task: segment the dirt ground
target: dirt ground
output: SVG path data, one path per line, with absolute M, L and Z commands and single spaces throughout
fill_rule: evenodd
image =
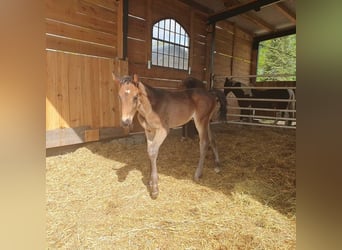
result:
M 222 170 L 219 175 L 214 172 L 214 157 L 210 151 L 205 161 L 203 176 L 199 183 L 192 181 L 199 155 L 198 138 L 181 140 L 180 130 L 173 130 L 161 147 L 158 160 L 159 182 L 159 197 L 155 200 L 150 198 L 147 186 L 150 170 L 144 137 L 140 135 L 104 142 L 91 143 L 76 149 L 72 152 L 46 157 L 47 249 L 237 249 L 296 249 L 296 174 L 295 163 L 296 139 L 295 130 L 224 124 L 216 124 L 213 128 L 219 151 Z

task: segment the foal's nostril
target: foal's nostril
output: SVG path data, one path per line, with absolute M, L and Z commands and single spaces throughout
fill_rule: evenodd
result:
M 125 126 L 125 127 L 130 125 L 131 124 L 131 120 L 130 119 L 126 119 L 121 121 L 123 126 Z

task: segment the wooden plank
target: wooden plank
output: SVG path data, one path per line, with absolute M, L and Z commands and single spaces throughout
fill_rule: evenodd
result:
M 46 148 L 50 148 L 83 143 L 90 141 L 94 141 L 112 138 L 117 138 L 125 136 L 128 134 L 127 131 L 120 127 L 109 127 L 97 129 L 92 129 L 88 126 L 83 126 L 75 128 L 62 128 L 46 131 Z M 97 135 L 99 137 L 96 139 Z
M 63 38 L 64 37 L 58 37 L 50 35 L 46 35 L 46 45 L 48 49 L 52 49 L 56 50 L 76 53 L 88 55 L 101 56 L 99 57 L 114 58 L 117 54 L 117 52 L 116 47 L 104 46 L 76 40 Z
M 294 24 L 296 24 L 296 14 L 289 9 L 284 3 L 278 3 L 274 5 L 272 5 L 276 8 L 289 20 Z
M 225 42 L 221 40 L 215 40 L 215 51 L 218 53 L 220 53 L 228 55 L 233 56 L 233 42 L 229 40 Z
M 113 66 L 113 71 L 115 75 L 120 76 L 128 75 L 128 60 L 124 60 L 116 58 L 113 62 L 114 68 Z
M 93 94 L 92 89 L 92 85 L 96 84 L 91 77 L 91 73 L 94 69 L 92 63 L 93 60 L 97 60 L 95 58 L 87 57 L 82 56 L 83 60 L 83 67 L 82 65 L 83 72 L 81 76 L 82 78 L 82 100 L 83 106 L 82 110 L 83 114 L 83 119 L 84 125 L 94 126 L 93 125 L 92 106 L 94 105 L 92 96 Z
M 95 128 L 99 128 L 101 125 L 101 116 L 102 108 L 100 96 L 99 79 L 99 64 L 98 60 L 91 60 L 90 63 L 92 69 L 93 69 L 90 73 L 89 77 L 92 83 L 91 85 L 92 101 L 91 111 L 92 117 L 92 127 Z
M 46 130 L 50 130 L 52 129 L 59 128 L 60 124 L 59 123 L 59 115 L 58 111 L 56 107 L 58 100 L 58 98 L 56 94 L 57 92 L 57 58 L 56 53 L 50 52 L 49 51 L 46 55 L 47 70 L 46 99 Z
M 82 68 L 81 57 L 74 55 L 66 55 L 69 65 L 67 79 L 68 77 L 69 97 L 69 110 L 70 114 L 69 127 L 78 127 L 84 125 L 83 116 L 82 88 L 81 83 Z
M 148 0 L 129 0 L 128 3 L 128 13 L 131 15 L 146 19 L 146 11 L 151 8 L 151 4 L 148 3 Z
M 99 131 L 99 139 L 101 140 L 105 139 L 114 138 L 122 137 L 128 135 L 128 130 L 121 127 L 107 127 L 105 128 L 101 128 Z
M 114 127 L 120 127 L 121 125 L 121 112 L 119 100 L 118 95 L 119 87 L 114 81 L 112 78 L 112 72 L 116 71 L 115 70 L 116 64 L 113 59 L 110 62 L 110 74 L 108 75 L 111 87 L 110 90 L 110 99 L 111 111 L 113 112 L 112 117 L 113 120 L 111 121 Z M 128 64 L 126 61 L 122 62 L 121 63 L 121 68 L 122 72 L 125 72 L 124 75 L 128 75 Z
M 112 92 L 114 87 L 114 83 L 110 78 L 112 77 L 110 72 L 112 71 L 113 67 L 113 62 L 110 60 L 99 60 L 100 72 L 99 76 L 100 94 L 100 99 L 102 108 L 101 117 L 101 127 L 109 127 L 114 125 L 114 118 L 115 120 L 113 109 L 114 100 L 114 95 L 112 95 Z
M 149 78 L 141 77 L 141 81 L 144 83 L 154 87 L 170 89 L 175 89 L 180 88 L 181 84 L 181 80 L 177 81 L 163 80 L 155 78 Z
M 124 41 L 123 34 L 123 29 L 124 21 L 123 14 L 124 16 L 123 9 L 123 1 L 125 0 L 121 0 L 117 2 L 117 19 L 116 17 L 117 23 L 117 27 L 116 25 L 117 33 L 116 31 L 117 37 L 116 43 L 117 51 L 117 57 L 119 58 L 123 58 L 124 56 L 123 39 Z
M 251 61 L 252 45 L 251 43 L 245 43 L 238 40 L 237 40 L 234 47 L 234 57 L 236 57 L 249 61 Z
M 127 48 L 128 48 L 127 52 L 127 56 L 130 62 L 138 63 L 147 65 L 146 44 L 147 43 L 142 41 L 131 39 L 127 39 Z
M 131 75 L 135 73 L 138 73 L 138 75 L 155 78 L 174 79 L 184 79 L 187 75 L 188 77 L 188 71 L 184 70 L 179 70 L 175 69 L 156 66 L 152 65 L 152 69 L 147 69 L 147 65 L 145 64 L 140 64 L 130 63 L 129 66 L 129 74 Z
M 70 127 L 69 124 L 70 120 L 69 101 L 69 81 L 68 76 L 69 62 L 67 56 L 63 53 L 57 53 L 57 67 L 56 71 L 57 81 L 56 83 L 57 87 L 57 92 L 55 93 L 58 97 L 57 102 L 55 105 L 56 109 L 58 110 L 60 122 L 59 120 L 59 127 L 61 128 L 65 128 Z
M 228 41 L 226 40 L 233 41 L 233 37 L 234 35 L 235 34 L 226 32 L 218 31 L 215 34 L 215 40 Z
M 253 42 L 253 36 L 252 36 L 246 32 L 238 28 L 236 28 L 236 30 L 235 34 L 237 38 L 242 39 L 239 41 L 243 42 L 241 41 L 244 40 L 251 43 Z
M 83 0 L 86 2 L 91 3 L 98 6 L 105 8 L 109 10 L 115 11 L 116 10 L 119 3 L 117 3 L 123 1 L 121 0 Z
M 234 59 L 233 64 L 233 74 L 236 75 L 248 75 L 250 68 L 250 64 L 243 61 Z M 246 80 L 242 78 L 238 80 L 241 81 Z M 247 79 L 248 82 L 250 80 L 248 79 Z
M 148 45 L 148 42 L 151 41 L 152 33 L 152 29 L 153 25 L 152 20 L 152 12 L 151 8 L 147 8 L 146 13 L 146 25 L 148 28 L 147 27 L 145 34 L 146 48 L 147 58 L 145 58 L 151 62 L 152 60 L 152 46 Z M 147 6 L 151 6 L 153 0 L 147 0 Z
M 193 67 L 193 58 L 195 51 L 194 45 L 194 41 L 195 39 L 190 39 L 190 49 L 191 48 L 189 52 L 189 67 Z M 194 12 L 195 11 L 191 10 L 190 15 L 190 32 L 189 34 L 190 38 L 192 37 L 192 34 L 194 34 Z M 197 53 L 199 53 L 198 50 Z
M 115 24 L 117 12 L 117 9 L 109 10 L 98 5 L 91 3 L 93 2 L 82 0 L 78 0 L 77 3 L 77 9 L 76 13 L 79 13 L 93 18 L 114 24 Z
M 100 137 L 99 134 L 99 129 L 89 129 L 84 131 L 84 141 L 87 142 L 94 141 L 98 141 Z
M 74 25 L 50 19 L 46 19 L 46 32 L 52 34 L 66 37 L 95 43 L 111 46 L 115 45 L 118 36 L 111 34 L 97 31 L 97 30 L 81 27 L 83 26 Z
M 142 40 L 145 40 L 145 36 L 147 28 L 148 29 L 150 29 L 150 27 L 147 27 L 146 22 L 146 21 L 129 16 L 128 19 L 128 34 L 126 34 L 130 37 L 135 38 Z M 149 38 L 148 40 L 150 40 Z
M 78 0 L 61 0 L 57 1 L 51 0 L 45 0 L 45 8 L 46 18 L 60 21 L 96 30 L 108 33 L 115 35 L 117 31 L 116 30 L 116 26 L 113 22 L 113 20 L 103 21 L 105 20 L 98 19 L 91 16 L 84 15 L 80 13 L 77 13 L 78 4 Z
M 190 21 L 189 14 L 191 10 L 191 7 L 182 3 L 179 1 L 167 0 L 163 0 L 165 1 L 153 1 L 152 10 L 152 21 L 153 23 L 157 21 L 166 17 L 170 17 L 170 16 L 179 22 L 187 32 L 188 33 L 189 33 L 190 27 Z
M 77 128 L 61 128 L 53 130 L 47 131 L 46 132 L 46 148 L 49 148 L 61 146 L 76 144 L 84 142 L 84 131 L 89 128 L 87 127 L 81 127 Z
M 234 31 L 234 26 L 231 22 L 223 20 L 216 23 L 216 25 L 217 31 L 222 30 L 224 30 L 226 32 L 233 33 Z
M 214 59 L 215 64 L 214 73 L 218 75 L 230 75 L 231 73 L 231 62 L 230 57 L 224 56 L 219 54 L 215 54 Z

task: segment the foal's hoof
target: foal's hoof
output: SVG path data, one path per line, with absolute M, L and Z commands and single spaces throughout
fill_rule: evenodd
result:
M 152 199 L 156 199 L 158 197 L 159 191 L 154 191 L 150 193 L 150 195 Z
M 196 175 L 195 173 L 194 177 L 194 181 L 197 182 L 199 182 L 201 177 L 203 176 L 201 175 Z
M 215 167 L 214 169 L 215 173 L 220 173 L 221 171 L 222 170 L 218 167 Z

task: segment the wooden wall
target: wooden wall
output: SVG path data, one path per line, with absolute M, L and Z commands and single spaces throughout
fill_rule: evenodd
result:
M 116 86 L 111 78 L 111 71 L 127 71 L 127 66 L 116 58 L 122 53 L 122 1 L 110 0 L 46 0 L 46 50 L 47 70 L 46 115 L 46 147 L 52 147 L 97 140 L 104 138 L 128 134 L 120 126 L 120 113 Z
M 215 45 L 214 54 L 213 73 L 216 77 L 215 78 L 214 86 L 218 88 L 223 87 L 224 83 L 225 76 L 238 75 L 249 75 L 251 71 L 252 55 L 252 49 L 253 37 L 249 34 L 240 29 L 233 24 L 227 21 L 221 21 L 216 23 L 215 36 Z M 243 82 L 249 84 L 249 79 L 243 78 L 239 78 L 238 81 Z
M 207 15 L 194 9 L 180 1 L 168 0 L 129 0 L 128 37 L 128 42 L 127 47 L 128 51 L 129 73 L 136 73 L 145 79 L 144 81 L 154 86 L 174 88 L 179 87 L 180 81 L 189 75 L 187 70 L 180 70 L 161 67 L 152 65 L 151 69 L 148 69 L 148 60 L 151 60 L 151 46 L 152 28 L 153 24 L 161 19 L 172 18 L 182 25 L 190 36 L 190 58 L 191 75 L 202 80 L 206 80 L 207 48 L 207 40 L 206 23 Z
M 212 34 L 209 27 L 206 23 L 208 15 L 192 7 L 183 1 L 165 0 L 128 0 L 127 41 L 127 55 L 124 55 L 123 12 L 124 0 L 45 0 L 46 14 L 46 49 L 47 71 L 46 120 L 46 147 L 53 147 L 90 141 L 94 141 L 110 137 L 125 136 L 129 132 L 120 128 L 120 109 L 117 96 L 117 89 L 111 77 L 112 70 L 120 75 L 137 73 L 143 81 L 151 85 L 166 88 L 179 88 L 182 79 L 189 76 L 189 71 L 166 68 L 152 65 L 152 69 L 148 69 L 148 60 L 151 60 L 151 41 L 153 24 L 161 19 L 172 18 L 182 25 L 190 36 L 190 58 L 191 76 L 210 82 L 210 54 Z M 213 66 L 215 75 L 250 74 L 251 47 L 251 37 L 228 22 L 223 21 L 216 24 L 215 51 Z M 141 128 L 136 121 L 133 131 L 140 131 Z

